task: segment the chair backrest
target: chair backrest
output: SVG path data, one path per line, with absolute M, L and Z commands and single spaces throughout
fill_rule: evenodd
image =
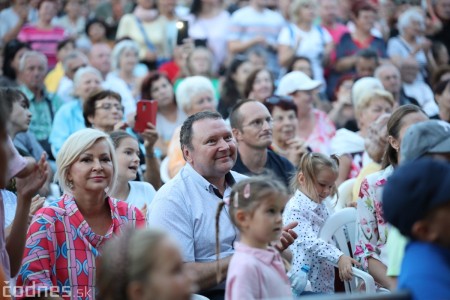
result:
M 347 207 L 331 215 L 320 230 L 319 237 L 320 238 L 330 243 L 337 244 L 337 247 L 346 255 L 352 257 L 355 250 L 356 219 L 356 209 L 352 207 Z M 366 293 L 375 292 L 376 289 L 374 280 L 371 275 L 356 268 L 352 268 L 353 272 L 353 280 L 344 282 L 346 293 L 357 292 L 358 285 L 357 278 L 361 278 L 365 282 Z
M 166 156 L 162 161 L 160 165 L 160 171 L 161 181 L 164 183 L 166 183 L 171 179 L 168 170 L 169 158 Z
M 334 197 L 336 205 L 335 206 L 335 210 L 336 212 L 346 208 L 346 204 L 352 201 L 353 193 L 353 186 L 355 182 L 356 178 L 351 178 L 341 183 L 338 188 L 338 198 Z
M 331 215 L 327 220 L 321 229 L 321 230 L 318 236 L 326 241 L 331 242 L 334 237 L 337 244 L 339 248 L 344 254 L 352 257 L 355 250 L 356 222 L 356 209 L 352 207 L 348 207 L 341 210 Z M 348 247 L 348 242 L 350 242 L 351 248 Z

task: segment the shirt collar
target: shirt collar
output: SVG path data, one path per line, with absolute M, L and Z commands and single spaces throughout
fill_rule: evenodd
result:
M 36 98 L 34 94 L 25 84 L 21 84 L 20 86 L 20 90 L 25 94 L 30 101 L 35 101 L 35 97 Z M 44 86 L 42 89 L 42 95 L 44 99 L 47 99 L 47 92 Z
M 240 242 L 235 242 L 234 245 L 235 249 L 240 252 L 248 254 L 256 258 L 267 265 L 271 265 L 274 260 L 276 259 L 277 255 L 277 253 L 275 249 L 271 247 L 269 247 L 265 249 L 261 249 L 250 247 Z
M 303 207 L 307 210 L 314 210 L 318 208 L 319 206 L 319 204 L 313 201 L 306 195 L 298 189 L 297 190 L 294 196 L 295 197 L 298 199 L 299 199 L 300 206 Z
M 202 176 L 188 163 L 185 165 L 185 169 L 187 173 L 194 181 L 200 185 L 206 190 L 211 193 L 216 195 L 217 197 L 222 198 L 226 196 L 227 195 L 220 195 L 219 190 L 216 186 L 212 184 L 208 181 Z M 234 185 L 235 181 L 235 180 L 231 172 L 228 172 L 225 176 L 226 189 L 227 189 L 233 185 Z

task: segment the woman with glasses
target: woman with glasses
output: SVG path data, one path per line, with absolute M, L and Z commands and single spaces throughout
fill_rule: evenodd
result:
M 129 134 L 137 140 L 136 136 L 132 130 L 128 128 L 123 118 L 124 109 L 121 103 L 121 96 L 110 90 L 98 90 L 90 95 L 83 105 L 83 115 L 86 127 L 94 128 L 109 134 L 116 131 L 126 129 Z M 139 159 L 138 164 L 134 171 L 139 172 L 139 166 L 145 164 L 146 166 L 144 179 L 149 182 L 157 188 L 160 186 L 159 165 L 159 161 L 154 155 L 154 145 L 158 137 L 155 127 L 148 126 L 141 135 L 143 143 L 138 143 L 139 150 L 137 151 Z M 115 198 L 118 195 L 114 194 Z
M 310 151 L 304 140 L 296 136 L 296 131 L 298 119 L 297 118 L 297 108 L 291 97 L 279 96 L 271 96 L 264 103 L 268 109 L 272 116 L 273 122 L 273 130 L 272 128 L 273 141 L 271 147 L 274 152 L 285 157 L 296 167 L 304 153 Z

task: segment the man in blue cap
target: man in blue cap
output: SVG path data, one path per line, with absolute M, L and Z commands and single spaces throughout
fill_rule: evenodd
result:
M 397 288 L 410 290 L 414 299 L 450 299 L 450 293 L 450 163 L 434 159 L 425 158 L 400 166 L 392 175 L 386 185 L 383 194 L 383 207 L 385 220 L 398 228 L 401 233 L 411 240 L 406 248 Z

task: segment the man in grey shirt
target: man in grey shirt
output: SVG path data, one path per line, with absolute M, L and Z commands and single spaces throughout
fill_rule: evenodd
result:
M 224 281 L 218 286 L 216 280 L 216 244 L 215 217 L 218 205 L 223 199 L 230 195 L 232 185 L 237 181 L 241 180 L 246 177 L 231 170 L 236 161 L 237 151 L 236 144 L 230 128 L 219 113 L 205 111 L 190 116 L 183 124 L 180 134 L 180 141 L 184 157 L 187 163 L 174 178 L 164 185 L 156 194 L 148 210 L 147 220 L 150 228 L 159 228 L 165 230 L 179 243 L 183 258 L 189 268 L 193 270 L 197 276 L 196 281 L 203 295 L 211 299 L 223 299 L 225 287 Z M 221 212 L 220 223 L 219 244 L 220 252 L 219 257 L 221 277 L 226 278 L 229 262 L 234 251 L 233 244 L 239 237 L 238 229 L 232 224 L 227 206 Z M 282 245 L 281 249 L 285 249 L 294 241 L 295 233 L 291 229 L 298 224 L 294 224 L 286 228 L 281 241 Z

